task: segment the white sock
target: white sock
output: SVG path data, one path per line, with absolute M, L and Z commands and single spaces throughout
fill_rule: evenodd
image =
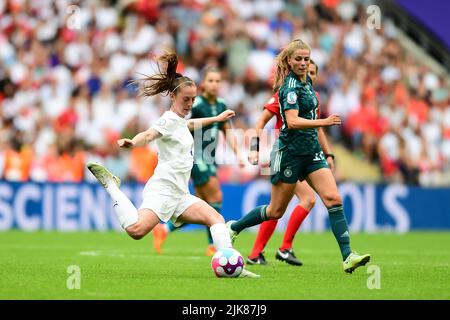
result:
M 106 190 L 108 193 L 115 202 L 114 206 L 114 210 L 121 226 L 124 229 L 138 222 L 138 213 L 136 208 L 128 198 L 117 186 L 114 181 L 110 181 Z
M 210 227 L 210 231 L 212 236 L 214 245 L 217 250 L 224 248 L 232 248 L 232 245 L 230 235 L 228 229 L 224 223 L 216 223 Z

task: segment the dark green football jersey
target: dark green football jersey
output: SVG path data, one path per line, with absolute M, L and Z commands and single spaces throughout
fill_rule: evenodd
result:
M 211 163 L 215 163 L 215 154 L 218 138 L 219 131 L 222 129 L 225 122 L 219 123 L 216 122 L 211 125 L 203 127 L 201 130 L 194 130 L 193 134 L 194 138 L 194 163 L 197 163 L 199 160 L 204 162 Z M 218 115 L 227 109 L 224 99 L 217 98 L 215 104 L 210 104 L 204 96 L 197 96 L 191 111 L 191 118 L 200 118 L 213 117 Z
M 285 113 L 288 110 L 293 109 L 298 110 L 298 116 L 306 119 L 313 120 L 317 119 L 318 107 L 318 101 L 314 91 L 310 77 L 308 75 L 306 83 L 302 83 L 295 74 L 291 71 L 287 76 L 279 90 L 279 95 L 280 111 L 283 123 L 278 140 L 278 147 L 281 151 L 287 149 L 291 155 L 310 155 L 322 151 L 318 140 L 317 129 L 293 130 L 288 128 Z

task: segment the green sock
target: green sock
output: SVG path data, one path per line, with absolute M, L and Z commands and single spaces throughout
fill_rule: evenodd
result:
M 220 202 L 213 202 L 208 204 L 210 204 L 211 208 L 212 206 L 220 215 L 222 207 L 222 203 Z M 209 244 L 213 244 L 213 239 L 210 230 L 211 229 L 207 227 L 207 231 L 208 241 Z
M 231 225 L 231 229 L 238 232 L 238 233 L 242 231 L 243 229 L 257 225 L 267 220 L 266 211 L 267 205 L 263 205 L 255 208 L 252 210 L 246 215 L 239 220 L 235 222 Z
M 340 248 L 341 253 L 344 261 L 351 252 L 350 243 L 350 239 L 346 217 L 345 217 L 342 205 L 337 205 L 327 209 L 328 210 L 331 228 Z

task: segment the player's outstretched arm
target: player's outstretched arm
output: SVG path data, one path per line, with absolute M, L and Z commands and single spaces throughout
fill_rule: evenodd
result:
M 266 109 L 264 109 L 257 121 L 256 125 L 255 126 L 256 132 L 259 133 L 260 131 L 260 130 L 264 129 L 265 126 L 269 121 L 275 114 L 270 111 Z
M 149 129 L 143 132 L 139 133 L 132 139 L 119 139 L 117 142 L 119 146 L 120 147 L 125 148 L 129 148 L 137 146 L 139 146 L 147 144 L 156 139 L 162 137 L 161 133 L 156 130 L 152 128 L 149 128 Z
M 315 128 L 338 125 L 342 124 L 341 123 L 340 115 L 334 114 L 324 119 L 309 120 L 298 116 L 298 110 L 294 109 L 290 109 L 285 112 L 286 118 L 286 122 L 289 129 L 294 130 L 301 130 Z
M 238 140 L 234 133 L 230 134 L 227 134 L 227 131 L 230 130 L 234 131 L 232 126 L 231 126 L 229 122 L 226 122 L 221 129 L 225 136 L 226 141 L 228 144 L 232 149 L 238 161 L 239 166 L 242 168 L 245 166 L 246 162 L 245 158 L 243 157 L 239 147 Z
M 187 121 L 187 125 L 190 131 L 192 131 L 196 129 L 200 129 L 201 127 L 210 125 L 216 122 L 223 122 L 235 116 L 235 112 L 232 110 L 225 110 L 225 111 L 218 115 L 214 117 L 200 118 L 191 119 Z

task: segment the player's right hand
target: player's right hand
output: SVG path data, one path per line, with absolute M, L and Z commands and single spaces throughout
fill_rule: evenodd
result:
M 250 152 L 248 156 L 248 160 L 251 164 L 256 165 L 258 164 L 259 160 L 259 152 L 257 151 L 250 151 Z
M 123 139 L 119 139 L 117 142 L 119 146 L 119 147 L 124 148 L 129 148 L 134 146 L 134 144 L 132 140 L 130 139 L 126 139 L 127 138 Z
M 328 126 L 339 125 L 341 124 L 341 119 L 339 115 L 337 114 L 333 114 L 324 119 L 324 126 Z

